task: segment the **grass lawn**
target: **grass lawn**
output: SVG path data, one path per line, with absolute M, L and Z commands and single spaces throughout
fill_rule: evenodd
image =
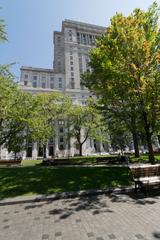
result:
M 149 158 L 147 154 L 146 155 L 142 155 L 138 158 L 136 158 L 133 156 L 130 157 L 130 162 L 133 163 L 148 163 L 149 162 Z M 156 162 L 160 162 L 160 155 L 159 154 L 155 154 L 155 160 Z
M 29 166 L 24 167 L 0 167 L 0 198 L 3 199 L 9 197 L 13 197 L 25 195 L 42 194 L 50 194 L 58 192 L 71 191 L 75 191 L 87 189 L 102 189 L 110 187 L 128 186 L 132 184 L 132 179 L 128 168 L 126 167 L 121 168 L 117 167 L 106 167 L 84 168 L 67 168 L 49 167 Z

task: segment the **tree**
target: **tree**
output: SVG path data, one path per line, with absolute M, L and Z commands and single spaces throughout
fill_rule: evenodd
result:
M 136 112 L 136 121 L 141 121 L 141 125 L 140 131 L 144 131 L 148 148 L 150 162 L 154 163 L 154 156 L 152 144 L 152 137 L 155 130 L 156 122 L 159 117 L 159 105 L 160 75 L 158 68 L 160 57 L 160 33 L 158 25 L 159 11 L 157 4 L 153 3 L 151 7 L 145 12 L 139 9 L 135 9 L 132 14 L 125 18 L 122 14 L 116 14 L 111 20 L 111 25 L 106 29 L 106 33 L 97 41 L 96 48 L 92 49 L 90 55 L 90 66 L 93 71 L 85 74 L 84 79 L 85 85 L 99 96 L 105 106 L 117 106 L 115 107 L 121 106 L 123 112 L 127 111 L 130 115 L 133 120 L 135 116 L 131 114 Z
M 46 149 L 46 145 L 49 139 L 54 137 L 55 136 L 55 132 L 56 122 L 60 119 L 65 119 L 70 108 L 71 103 L 70 99 L 66 96 L 62 94 L 58 93 L 54 93 L 48 94 L 49 93 L 45 93 L 43 94 L 39 94 L 35 96 L 36 108 L 36 112 L 35 110 L 34 115 L 31 125 L 32 125 L 31 130 L 32 128 L 32 138 L 33 140 L 39 142 L 42 146 L 43 144 L 43 149 L 44 159 L 45 157 Z
M 0 42 L 6 41 L 7 39 L 7 35 L 5 31 L 5 27 L 4 20 L 0 19 Z
M 0 103 L 1 101 L 0 108 L 0 145 L 3 145 L 7 147 L 9 152 L 14 152 L 15 154 L 19 152 L 25 148 L 25 144 L 24 144 L 30 137 L 31 139 L 30 130 L 30 119 L 32 118 L 34 109 L 33 100 L 31 95 L 23 92 L 22 91 L 18 89 L 17 85 L 7 78 L 4 78 L 1 74 L 0 79 Z
M 105 137 L 107 136 L 106 131 L 106 124 L 101 114 L 100 114 L 95 106 L 95 101 L 96 100 L 90 99 L 85 106 L 84 106 L 73 104 L 69 112 L 68 119 L 70 128 L 69 129 L 69 133 L 70 137 L 72 137 L 76 138 L 76 143 L 78 144 L 79 150 L 79 155 L 82 156 L 83 154 L 82 147 L 85 142 L 86 142 L 89 137 L 98 141 L 102 141 L 107 138 Z
M 7 147 L 9 152 L 14 152 L 15 156 L 19 152 L 25 148 L 25 144 L 30 137 L 31 139 L 30 131 L 31 129 L 29 125 L 30 123 L 30 119 L 35 109 L 34 108 L 33 100 L 31 95 L 26 93 L 22 92 L 14 82 L 14 76 L 10 73 L 9 68 L 10 65 L 0 65 L 0 122 L 0 146 L 5 145 L 3 146 Z M 6 33 L 4 29 L 5 25 L 4 26 L 4 21 L 0 19 L 0 42 L 8 40 L 7 39 Z
M 131 147 L 132 139 L 131 134 L 128 130 L 123 122 L 120 123 L 118 119 L 114 118 L 112 118 L 110 122 L 111 123 L 108 123 L 109 132 L 110 138 L 110 142 L 113 149 L 117 151 L 117 150 L 121 149 L 120 150 L 123 155 L 123 151 L 127 148 L 125 147 Z

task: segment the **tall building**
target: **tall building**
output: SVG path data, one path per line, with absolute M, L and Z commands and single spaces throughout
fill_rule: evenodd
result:
M 58 91 L 63 93 L 69 96 L 78 103 L 83 104 L 85 100 L 89 95 L 89 91 L 81 85 L 81 74 L 87 70 L 88 66 L 89 57 L 88 56 L 89 50 L 94 46 L 95 40 L 98 37 L 105 31 L 104 27 L 94 25 L 75 21 L 70 20 L 66 20 L 62 22 L 62 27 L 61 32 L 55 31 L 53 35 L 54 50 L 54 54 L 53 69 L 46 69 L 29 67 L 21 66 L 21 74 L 20 81 L 22 89 L 25 91 L 33 93 Z
M 41 92 L 60 92 L 70 97 L 74 103 L 78 104 L 85 105 L 86 99 L 90 96 L 90 92 L 83 86 L 81 84 L 81 74 L 87 70 L 89 58 L 88 54 L 90 49 L 94 47 L 95 41 L 105 30 L 105 28 L 100 26 L 85 23 L 69 20 L 64 20 L 62 23 L 62 27 L 61 31 L 55 31 L 53 35 L 54 50 L 54 54 L 53 69 L 47 69 L 30 67 L 22 66 L 21 69 L 20 85 L 23 91 L 29 92 L 33 94 Z M 74 155 L 78 153 L 78 151 L 73 143 L 72 139 L 69 147 L 65 147 L 67 146 L 65 140 L 64 132 L 62 121 L 61 124 L 57 124 L 57 129 L 56 138 L 48 143 L 48 148 L 47 155 L 50 156 L 54 154 L 58 156 L 65 155 Z M 28 145 L 28 150 L 25 156 L 36 158 L 42 155 L 42 150 L 41 146 L 38 146 L 38 143 L 30 144 Z M 99 151 L 100 146 L 95 141 L 90 139 L 89 141 L 85 143 L 83 147 L 83 151 L 85 154 L 89 154 L 92 152 Z

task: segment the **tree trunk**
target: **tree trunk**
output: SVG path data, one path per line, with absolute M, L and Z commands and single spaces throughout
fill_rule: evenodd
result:
M 79 155 L 82 156 L 82 144 L 80 142 L 79 147 Z
M 152 164 L 156 163 L 155 162 L 154 154 L 153 150 L 152 141 L 152 133 L 150 132 L 150 128 L 147 120 L 147 116 L 146 112 L 143 112 L 144 126 L 145 131 L 146 135 L 146 139 L 148 148 L 149 156 L 149 162 Z
M 155 161 L 153 149 L 151 137 L 153 136 L 151 134 L 148 130 L 146 133 L 147 143 L 149 154 L 149 162 L 153 164 L 155 163 Z
M 157 135 L 159 144 L 160 144 L 160 135 Z
M 43 145 L 43 161 L 47 160 L 46 159 L 46 145 Z
M 132 132 L 134 147 L 135 153 L 135 157 L 138 158 L 140 157 L 139 151 L 138 140 L 138 135 L 136 131 L 135 131 L 133 132 Z

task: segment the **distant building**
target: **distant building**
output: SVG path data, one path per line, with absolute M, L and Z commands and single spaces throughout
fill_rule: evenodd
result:
M 33 94 L 41 92 L 60 92 L 70 97 L 74 103 L 78 104 L 85 105 L 86 99 L 90 96 L 90 92 L 83 86 L 81 84 L 81 74 L 85 72 L 88 68 L 88 64 L 89 58 L 88 53 L 90 49 L 94 46 L 96 38 L 100 36 L 105 30 L 105 28 L 100 26 L 85 23 L 69 20 L 64 20 L 62 23 L 62 30 L 59 32 L 55 31 L 53 35 L 54 50 L 54 54 L 53 69 L 47 69 L 30 67 L 22 66 L 21 69 L 20 85 L 23 91 L 29 92 Z M 54 155 L 59 156 L 74 155 L 78 153 L 78 150 L 76 149 L 76 145 L 72 139 L 70 143 L 66 143 L 65 131 L 66 133 L 63 121 L 60 121 L 57 125 L 57 129 L 56 138 L 50 141 L 49 142 L 47 148 L 47 155 L 50 156 Z M 90 139 L 84 144 L 83 151 L 84 154 L 89 154 L 96 151 L 104 150 L 100 144 L 93 140 Z M 25 157 L 29 157 L 36 158 L 42 156 L 42 147 L 35 143 L 34 144 L 30 143 L 28 146 L 28 150 Z

